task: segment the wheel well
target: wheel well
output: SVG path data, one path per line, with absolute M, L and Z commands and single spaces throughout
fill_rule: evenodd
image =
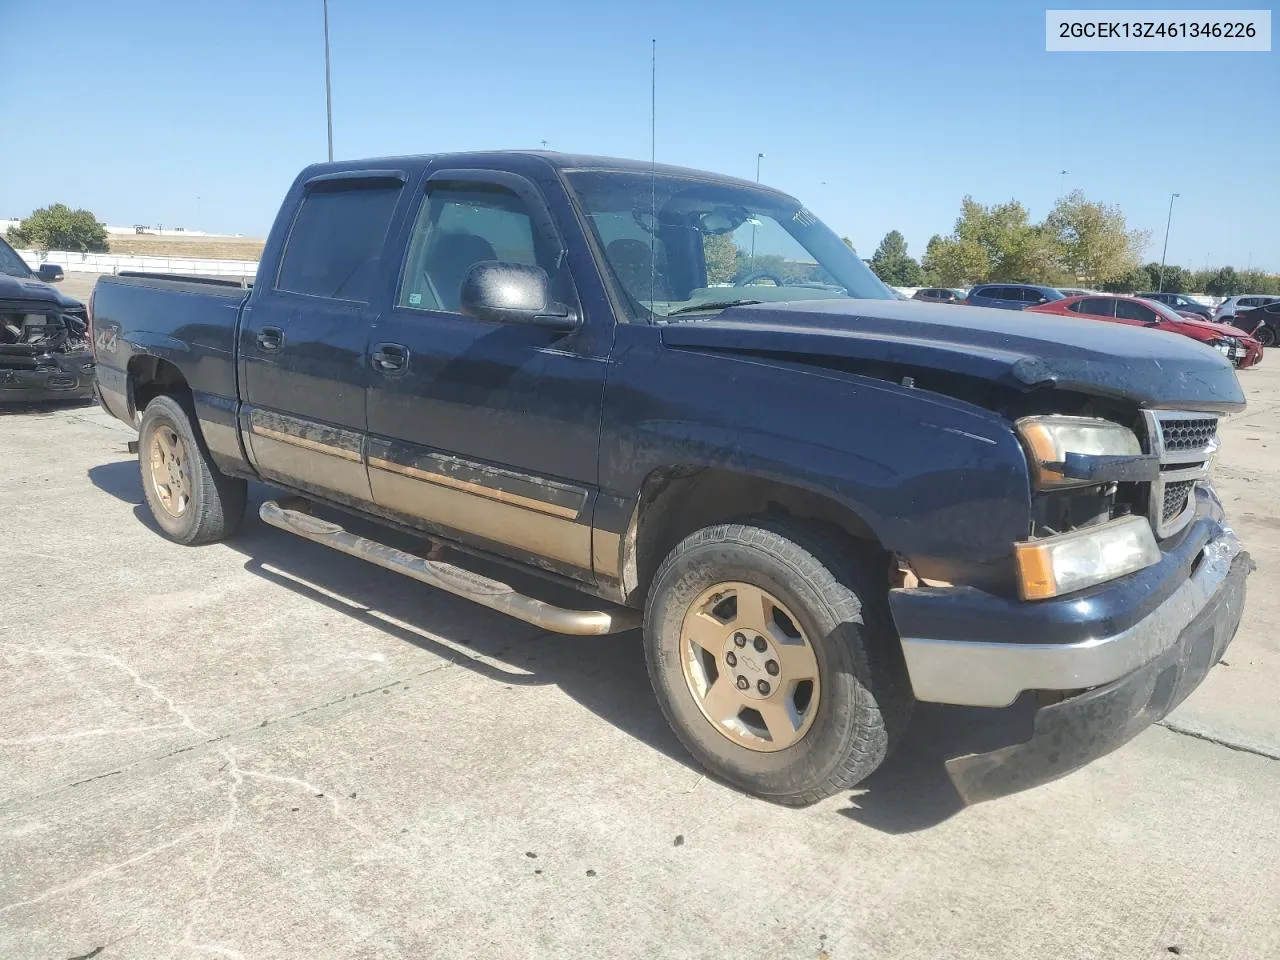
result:
M 836 529 L 848 537 L 881 547 L 869 525 L 851 509 L 824 495 L 792 485 L 715 468 L 673 467 L 657 470 L 645 479 L 626 537 L 622 586 L 629 603 L 643 597 L 661 561 L 682 539 L 700 528 L 748 516 L 771 513 L 802 518 Z
M 175 395 L 189 404 L 191 391 L 181 372 L 176 365 L 163 359 L 148 355 L 131 357 L 127 367 L 130 414 L 136 419 L 154 397 L 163 394 Z

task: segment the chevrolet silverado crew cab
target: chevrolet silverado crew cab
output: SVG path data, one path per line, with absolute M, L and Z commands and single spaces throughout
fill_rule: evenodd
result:
M 1193 341 L 1089 320 L 898 300 L 814 214 L 790 196 L 756 184 L 681 168 L 553 153 L 511 152 L 409 157 L 312 165 L 297 177 L 276 217 L 252 290 L 214 281 L 119 276 L 99 280 L 90 313 L 102 404 L 137 429 L 142 486 L 155 521 L 171 540 L 198 545 L 231 536 L 246 509 L 246 480 L 258 478 L 288 494 L 259 508 L 265 523 L 557 632 L 600 635 L 641 627 L 654 693 L 676 734 L 705 769 L 748 792 L 790 805 L 814 801 L 866 778 L 900 739 L 916 700 L 997 709 L 1030 702 L 1038 710 L 1028 740 L 952 763 L 952 778 L 968 800 L 1050 779 L 1116 746 L 1181 702 L 1217 660 L 1239 626 L 1250 563 L 1209 484 L 1221 416 L 1245 404 L 1232 367 L 1218 352 Z M 346 512 L 422 538 L 423 550 L 409 553 L 333 520 Z M 587 602 L 564 607 L 546 599 L 551 584 L 574 586 Z

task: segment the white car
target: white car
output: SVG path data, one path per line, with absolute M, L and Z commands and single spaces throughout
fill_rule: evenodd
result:
M 1229 297 L 1214 309 L 1213 320 L 1217 322 L 1230 323 L 1234 318 L 1237 312 L 1251 309 L 1275 302 L 1280 300 L 1280 296 L 1264 295 L 1240 295 Z

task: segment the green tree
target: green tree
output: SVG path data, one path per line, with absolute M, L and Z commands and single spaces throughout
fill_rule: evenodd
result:
M 738 254 L 731 233 L 704 235 L 703 244 L 708 284 L 726 283 L 732 280 L 737 271 Z
M 1140 257 L 1150 238 L 1149 231 L 1127 229 L 1125 218 L 1119 208 L 1088 200 L 1082 191 L 1076 190 L 1059 200 L 1043 224 L 1053 236 L 1061 266 L 1072 281 L 1094 286 L 1125 276 L 1140 262 Z
M 105 252 L 108 248 L 105 226 L 90 212 L 82 209 L 72 210 L 64 204 L 58 203 L 37 210 L 8 231 L 7 238 L 13 246 L 28 247 L 43 250 L 57 250 L 87 252 Z
M 897 286 L 919 286 L 922 281 L 922 271 L 919 263 L 908 255 L 906 240 L 898 230 L 893 230 L 885 235 L 872 257 L 870 263 L 871 268 L 880 279 L 887 284 Z
M 1280 275 L 1270 274 L 1262 270 L 1250 269 L 1240 273 L 1241 292 L 1246 293 L 1275 295 L 1280 293 Z
M 1113 293 L 1130 293 L 1146 291 L 1156 289 L 1150 281 L 1150 276 L 1146 267 L 1134 266 L 1120 276 L 1113 277 L 1101 285 L 1102 290 Z
M 1216 274 L 1206 282 L 1204 292 L 1212 296 L 1229 297 L 1245 292 L 1240 277 L 1232 267 L 1227 266 L 1218 270 Z
M 945 238 L 935 234 L 928 243 L 922 262 L 924 271 L 936 278 L 936 285 L 952 286 L 973 284 L 985 281 L 990 273 L 990 265 L 985 250 L 974 241 L 954 238 Z

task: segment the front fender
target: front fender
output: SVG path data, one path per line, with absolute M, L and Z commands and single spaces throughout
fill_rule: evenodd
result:
M 885 548 L 907 556 L 934 577 L 960 582 L 985 582 L 1007 576 L 1014 541 L 1025 538 L 1030 523 L 1030 490 L 1026 459 L 1008 422 L 990 411 L 943 395 L 844 372 L 779 363 L 749 356 L 666 349 L 618 351 L 607 385 L 600 481 L 605 496 L 634 499 L 649 473 L 670 464 L 713 467 L 801 487 L 834 500 L 864 520 Z

